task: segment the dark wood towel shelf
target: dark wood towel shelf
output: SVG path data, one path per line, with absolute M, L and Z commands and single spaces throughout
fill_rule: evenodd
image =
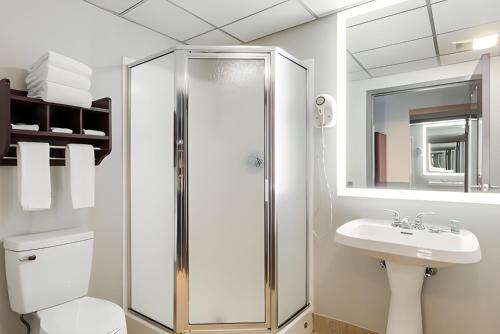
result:
M 67 144 L 72 143 L 90 144 L 94 146 L 96 165 L 100 164 L 104 158 L 110 154 L 112 147 L 111 118 L 111 98 L 104 98 L 94 101 L 90 108 L 86 108 L 46 102 L 40 99 L 27 97 L 27 92 L 11 89 L 9 79 L 2 79 L 0 83 L 0 165 L 16 166 L 17 162 L 15 144 L 21 141 L 34 142 L 47 142 L 51 146 L 50 155 L 50 164 L 54 166 L 61 166 L 65 164 L 63 147 Z M 11 123 L 37 124 L 41 131 L 19 130 L 11 129 Z M 49 131 L 51 127 L 69 128 L 73 130 L 73 134 L 58 133 Z M 82 129 L 91 129 L 105 132 L 106 136 L 85 135 Z

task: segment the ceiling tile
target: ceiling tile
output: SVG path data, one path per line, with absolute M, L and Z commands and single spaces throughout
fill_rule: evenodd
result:
M 446 55 L 440 57 L 442 65 L 448 65 L 465 62 L 472 61 L 478 61 L 484 53 L 484 51 L 465 51 L 467 52 L 462 52 Z M 498 45 L 491 54 L 492 56 L 496 56 L 500 55 L 500 48 Z
M 434 57 L 436 56 L 432 37 L 422 39 L 403 43 L 354 54 L 354 55 L 361 63 L 364 67 L 369 69 L 377 67 L 391 65 Z
M 384 8 L 361 15 L 350 18 L 347 22 L 347 26 L 351 26 L 359 24 L 381 18 L 393 15 L 407 11 L 413 9 L 426 6 L 426 0 L 407 0 L 409 1 L 404 1 L 391 6 L 384 7 Z
M 310 21 L 315 18 L 308 12 L 296 1 L 289 1 L 259 13 L 224 27 L 224 30 L 246 42 L 298 25 Z
M 252 0 L 248 1 L 234 0 L 169 0 L 183 8 L 184 8 L 211 23 L 219 27 L 235 21 L 275 5 L 284 1 L 282 0 Z
M 419 8 L 396 15 L 391 16 L 351 27 L 347 29 L 347 39 L 348 49 L 353 53 L 393 44 L 424 37 L 432 36 L 431 28 L 427 8 Z
M 127 9 L 140 2 L 140 0 L 85 0 L 87 1 L 94 4 L 104 8 L 108 9 L 117 13 L 121 13 Z
M 236 45 L 241 44 L 241 42 L 227 34 L 219 30 L 214 30 L 199 36 L 193 38 L 187 41 L 188 44 L 195 45 Z
M 500 20 L 500 0 L 449 0 L 433 4 L 433 11 L 435 24 L 437 34 L 460 29 L 467 28 Z
M 347 69 L 348 73 L 363 71 L 363 69 L 359 64 L 353 57 L 350 53 L 347 53 Z
M 367 72 L 363 71 L 358 71 L 356 72 L 348 73 L 347 77 L 347 81 L 357 81 L 369 79 L 371 78 L 369 74 Z
M 436 67 L 438 66 L 437 58 L 431 58 L 429 59 L 425 59 L 401 64 L 393 65 L 371 69 L 368 71 L 375 77 L 384 76 L 415 71 Z
M 365 2 L 365 0 L 301 0 L 304 4 L 308 6 L 311 10 L 319 16 L 323 16 L 328 14 L 331 12 L 344 8 Z
M 493 34 L 498 33 L 500 34 L 500 22 L 497 22 L 489 24 L 483 25 L 472 28 L 460 30 L 438 35 L 437 37 L 439 48 L 441 54 L 446 54 L 458 52 L 455 47 L 454 42 L 467 41 L 472 41 L 472 39 Z
M 124 15 L 127 18 L 172 37 L 178 40 L 183 41 L 213 29 L 212 26 L 170 3 L 165 0 L 149 0 Z

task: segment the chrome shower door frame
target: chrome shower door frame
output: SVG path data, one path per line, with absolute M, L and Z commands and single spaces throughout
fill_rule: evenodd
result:
M 176 123 L 176 141 L 175 153 L 177 177 L 176 190 L 177 241 L 176 252 L 177 256 L 176 299 L 174 307 L 175 330 L 177 333 L 188 331 L 224 330 L 228 331 L 241 330 L 261 330 L 266 331 L 271 328 L 271 290 L 275 288 L 271 284 L 270 256 L 271 208 L 269 201 L 272 197 L 271 192 L 272 150 L 272 119 L 273 113 L 271 100 L 272 96 L 271 83 L 271 52 L 245 52 L 238 50 L 181 50 L 175 51 L 176 65 L 175 87 L 177 96 L 175 115 Z M 265 234 L 265 301 L 265 322 L 190 324 L 189 319 L 189 227 L 188 204 L 188 188 L 189 176 L 188 169 L 189 163 L 188 158 L 189 140 L 187 119 L 189 111 L 188 101 L 189 97 L 189 82 L 188 63 L 190 59 L 240 59 L 263 60 L 265 65 L 264 82 L 264 116 L 265 122 L 264 127 L 265 139 L 264 168 L 265 192 L 264 196 L 265 206 L 264 228 Z

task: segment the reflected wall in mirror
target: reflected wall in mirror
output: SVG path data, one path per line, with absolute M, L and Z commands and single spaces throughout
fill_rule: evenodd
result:
M 473 39 L 500 33 L 500 0 L 478 0 L 473 3 L 469 0 L 423 1 L 391 1 L 392 6 L 379 0 L 362 6 L 372 10 L 360 8 L 350 11 L 345 20 L 346 76 L 346 173 L 344 182 L 347 188 L 371 188 L 465 192 L 496 191 L 500 183 L 500 139 L 496 133 L 500 131 L 500 99 L 494 91 L 500 84 L 500 46 L 494 45 L 478 50 Z M 469 13 L 466 18 L 457 21 L 454 13 Z

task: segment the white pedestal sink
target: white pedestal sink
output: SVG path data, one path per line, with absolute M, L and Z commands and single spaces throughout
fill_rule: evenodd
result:
M 370 256 L 385 260 L 391 291 L 390 307 L 386 334 L 422 334 L 421 293 L 426 267 L 436 268 L 459 264 L 469 264 L 481 261 L 481 252 L 478 240 L 474 234 L 462 228 L 459 235 L 449 232 L 433 233 L 428 230 L 406 229 L 391 226 L 391 220 L 359 219 L 346 223 L 336 230 L 335 240 L 341 244 L 359 249 Z

